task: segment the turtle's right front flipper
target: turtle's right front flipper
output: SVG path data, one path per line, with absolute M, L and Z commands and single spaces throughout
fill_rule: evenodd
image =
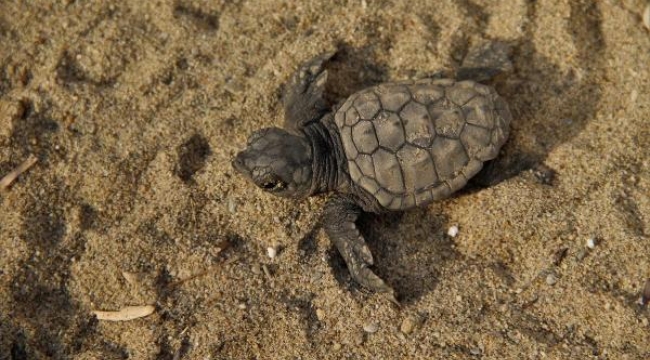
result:
M 329 200 L 324 209 L 324 217 L 323 221 L 325 230 L 330 239 L 336 246 L 345 261 L 351 275 L 359 284 L 370 290 L 380 293 L 394 293 L 393 289 L 389 286 L 369 268 L 373 263 L 373 257 L 363 237 L 360 233 L 355 223 L 358 217 L 362 213 L 362 209 L 352 201 L 343 197 L 338 196 Z

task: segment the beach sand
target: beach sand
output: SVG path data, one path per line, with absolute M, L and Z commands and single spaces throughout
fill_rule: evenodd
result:
M 0 3 L 0 177 L 34 154 L 39 160 L 0 195 L 0 359 L 577 359 L 650 359 L 650 309 L 642 304 L 641 293 L 650 273 L 650 33 L 641 22 L 645 1 L 486 1 L 240 1 L 45 1 Z M 254 129 L 282 124 L 281 88 L 301 63 L 324 51 L 342 49 L 331 66 L 330 92 L 336 100 L 366 86 L 385 81 L 420 78 L 458 67 L 471 46 L 495 40 L 510 45 L 514 70 L 494 83 L 514 114 L 510 138 L 495 165 L 495 185 L 473 187 L 429 207 L 400 214 L 364 216 L 360 225 L 376 258 L 375 271 L 399 292 L 401 307 L 356 286 L 318 223 L 325 196 L 297 202 L 273 197 L 257 189 L 233 171 L 229 163 Z M 94 318 L 93 311 L 154 304 L 152 315 L 118 323 Z M 451 226 L 459 227 L 457 237 L 446 235 Z

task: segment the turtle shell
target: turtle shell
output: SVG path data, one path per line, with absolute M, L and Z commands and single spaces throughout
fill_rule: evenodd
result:
M 347 160 L 350 178 L 357 185 L 374 196 L 381 206 L 390 210 L 403 210 L 445 198 L 465 185 L 469 179 L 481 170 L 484 162 L 495 158 L 508 137 L 511 115 L 506 103 L 492 87 L 470 81 L 456 81 L 448 79 L 427 79 L 423 80 L 382 84 L 356 93 L 349 97 L 335 114 L 335 122 L 339 131 Z

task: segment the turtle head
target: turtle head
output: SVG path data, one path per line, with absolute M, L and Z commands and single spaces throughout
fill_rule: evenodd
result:
M 279 128 L 266 128 L 255 132 L 249 137 L 246 149 L 238 153 L 232 162 L 234 169 L 252 181 L 260 188 L 275 195 L 288 198 L 303 198 L 310 195 L 312 182 L 312 151 L 310 143 L 303 137 L 291 134 Z

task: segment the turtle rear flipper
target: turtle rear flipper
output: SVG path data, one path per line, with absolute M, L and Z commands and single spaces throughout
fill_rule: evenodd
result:
M 510 58 L 511 54 L 511 46 L 504 42 L 493 41 L 484 43 L 470 48 L 468 53 L 463 60 L 461 67 L 456 70 L 455 78 L 459 81 L 468 80 L 473 80 L 479 82 L 485 82 L 493 80 L 499 75 L 508 73 L 513 70 L 513 65 Z

